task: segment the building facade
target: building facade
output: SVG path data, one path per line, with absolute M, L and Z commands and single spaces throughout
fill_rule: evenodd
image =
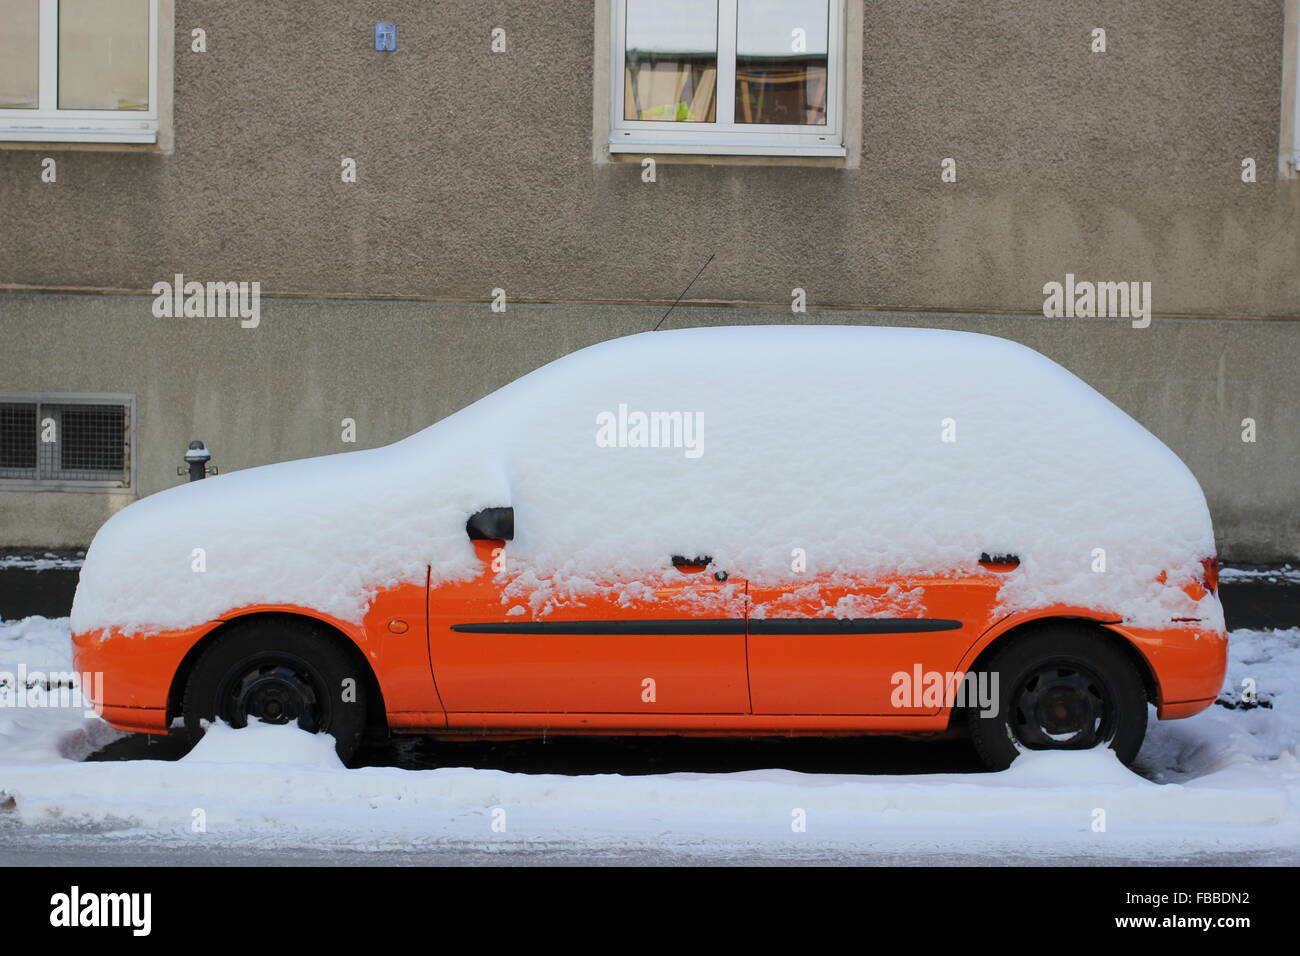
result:
M 118 507 L 186 480 L 176 472 L 190 440 L 206 441 L 219 471 L 388 443 L 431 423 L 531 369 L 592 342 L 656 327 L 800 322 L 926 326 L 986 332 L 1018 340 L 1062 363 L 1152 430 L 1189 465 L 1205 489 L 1227 561 L 1268 562 L 1300 559 L 1300 144 L 1296 141 L 1298 0 L 1226 5 L 1214 0 L 1153 0 L 1067 5 L 1040 0 L 570 0 L 528 4 L 466 0 L 410 5 L 324 0 L 284 3 L 87 0 L 0 0 L 0 333 L 0 547 L 81 547 Z

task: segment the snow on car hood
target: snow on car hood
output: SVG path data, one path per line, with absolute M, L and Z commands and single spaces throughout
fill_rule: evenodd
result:
M 95 536 L 82 569 L 71 615 L 75 634 L 104 628 L 149 631 L 190 626 L 251 604 L 293 604 L 311 608 L 359 623 L 374 592 L 405 582 L 423 583 L 429 564 L 441 580 L 478 572 L 464 524 L 480 494 L 493 501 L 491 474 L 475 470 L 473 459 L 430 456 L 400 443 L 386 447 L 288 462 L 233 472 L 173 488 L 140 500 L 110 518 Z M 496 503 L 505 503 L 498 481 Z
M 1000 596 L 1007 609 L 1065 602 L 1111 611 L 1146 625 L 1197 612 L 1180 590 L 1154 583 L 1163 570 L 1174 582 L 1193 575 L 1215 548 L 1205 499 L 1193 475 L 1157 438 L 1075 376 L 1028 347 L 987 335 L 937 330 L 820 326 L 700 328 L 641 334 L 588 347 L 540 368 L 418 434 L 383 448 L 249 469 L 174 488 L 132 504 L 104 524 L 88 551 L 73 609 L 74 630 L 177 628 L 255 603 L 299 604 L 357 622 L 375 591 L 403 582 L 460 578 L 477 572 L 464 521 L 479 508 L 511 505 L 516 529 L 503 574 L 514 586 L 571 595 L 602 581 L 637 582 L 665 571 L 672 555 L 706 555 L 738 577 L 771 584 L 825 576 L 970 571 L 982 552 L 1018 554 L 1022 565 L 1007 576 Z M 199 548 L 207 570 L 195 571 Z

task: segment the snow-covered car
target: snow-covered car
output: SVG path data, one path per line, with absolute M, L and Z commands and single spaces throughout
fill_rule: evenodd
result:
M 1227 651 L 1208 508 L 1194 476 L 1159 440 L 1079 379 L 1035 351 L 1000 338 L 952 331 L 820 326 L 700 328 L 636 335 L 588 347 L 540 368 L 414 436 L 384 447 L 237 471 L 151 495 L 110 518 L 89 547 L 72 614 L 77 669 L 104 672 L 102 716 L 116 728 L 162 734 L 179 722 L 196 738 L 209 720 L 287 722 L 334 735 L 340 755 L 352 755 L 366 728 L 454 737 L 494 734 L 923 735 L 968 732 L 989 767 L 1006 767 L 1021 749 L 1112 747 L 1125 762 L 1137 755 L 1152 703 L 1161 719 L 1190 716 L 1212 703 L 1222 683 Z

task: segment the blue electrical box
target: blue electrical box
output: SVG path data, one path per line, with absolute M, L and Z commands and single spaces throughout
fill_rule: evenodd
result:
M 396 24 L 392 22 L 378 22 L 375 26 L 375 51 L 396 51 L 397 35 Z

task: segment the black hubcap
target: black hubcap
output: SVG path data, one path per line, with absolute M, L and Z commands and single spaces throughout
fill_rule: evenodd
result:
M 301 728 L 313 733 L 317 731 L 319 722 L 318 699 L 310 678 L 304 669 L 282 661 L 267 661 L 255 665 L 247 669 L 232 681 L 224 700 L 223 715 L 233 727 L 244 727 L 250 718 L 256 718 L 271 724 L 284 724 L 296 720 Z
M 1030 749 L 1088 749 L 1109 741 L 1113 735 L 1114 713 L 1113 693 L 1097 675 L 1079 663 L 1070 661 L 1057 661 L 1044 664 L 1032 671 L 1018 684 L 1012 695 L 1011 728 L 1019 742 Z

